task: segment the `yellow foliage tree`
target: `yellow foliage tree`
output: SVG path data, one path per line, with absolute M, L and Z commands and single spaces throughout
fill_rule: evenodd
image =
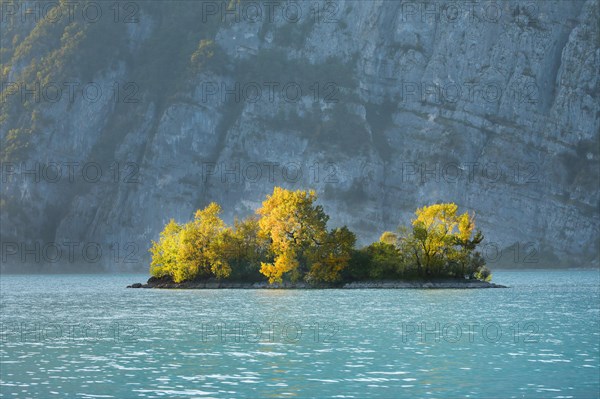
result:
M 152 259 L 150 267 L 150 274 L 155 277 L 172 276 L 177 266 L 177 256 L 179 249 L 179 234 L 183 226 L 177 224 L 172 218 L 160 234 L 160 238 L 158 242 L 152 241 L 152 245 L 150 251 L 152 255 Z
M 397 234 L 394 233 L 389 231 L 385 231 L 380 237 L 379 241 L 386 244 L 395 245 L 397 244 L 398 238 Z
M 176 282 L 201 277 L 207 277 L 212 274 L 218 278 L 225 278 L 230 274 L 231 270 L 223 253 L 225 245 L 225 238 L 227 227 L 220 217 L 221 207 L 213 202 L 203 209 L 196 212 L 193 221 L 186 224 L 182 230 L 180 248 L 178 259 L 180 272 L 173 277 Z
M 196 211 L 194 220 L 182 226 L 171 220 L 166 226 L 158 243 L 154 242 L 151 249 L 152 259 L 150 273 L 156 277 L 171 276 L 174 282 L 180 282 L 197 278 L 206 278 L 212 276 L 219 278 L 225 278 L 229 276 L 231 271 L 226 255 L 228 242 L 227 238 L 232 232 L 219 217 L 221 209 L 217 203 L 211 203 L 205 209 Z
M 300 264 L 298 257 L 307 249 L 324 244 L 327 237 L 326 225 L 328 218 L 320 205 L 314 205 L 317 198 L 315 192 L 302 190 L 290 191 L 279 187 L 275 187 L 272 195 L 268 195 L 261 208 L 257 209 L 257 214 L 261 216 L 259 222 L 260 234 L 271 240 L 270 248 L 275 257 L 273 262 L 262 262 L 260 271 L 268 278 L 270 283 L 282 281 L 282 276 L 287 273 L 297 274 Z
M 460 241 L 468 241 L 472 235 L 475 227 L 474 218 L 466 212 L 460 215 L 457 214 L 458 206 L 453 203 L 441 203 L 419 208 L 416 212 L 416 218 L 412 220 L 414 245 L 418 246 L 418 252 L 415 252 L 419 268 L 423 267 L 425 274 L 438 273 L 446 260 L 458 256 L 458 251 L 453 247 Z

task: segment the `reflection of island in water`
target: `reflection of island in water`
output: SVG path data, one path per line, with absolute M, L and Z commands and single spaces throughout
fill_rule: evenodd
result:
M 183 225 L 171 220 L 162 231 L 158 242 L 153 242 L 150 272 L 152 276 L 146 285 L 135 284 L 131 287 L 182 288 L 476 288 L 500 287 L 490 283 L 491 274 L 482 255 L 476 249 L 483 239 L 482 233 L 475 229 L 474 216 L 466 212 L 459 215 L 457 205 L 452 203 L 435 204 L 418 209 L 410 227 L 402 226 L 395 232 L 384 232 L 379 241 L 360 249 L 355 249 L 356 237 L 346 226 L 327 230 L 328 216 L 321 205 L 316 205 L 317 197 L 315 192 L 302 190 L 293 191 L 275 187 L 273 193 L 267 196 L 254 216 L 241 220 L 235 219 L 233 226 L 228 226 L 220 217 L 221 207 L 214 202 L 195 213 L 195 219 Z

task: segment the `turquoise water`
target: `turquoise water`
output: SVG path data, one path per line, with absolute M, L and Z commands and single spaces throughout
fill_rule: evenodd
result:
M 580 270 L 576 271 L 497 271 L 493 281 L 513 287 L 509 289 L 473 290 L 159 290 L 124 289 L 127 284 L 146 280 L 146 275 L 1 275 L 1 397 L 64 398 L 248 397 L 427 398 L 597 398 L 600 387 L 600 288 L 598 271 Z

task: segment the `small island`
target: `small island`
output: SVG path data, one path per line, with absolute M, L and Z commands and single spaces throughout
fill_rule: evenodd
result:
M 482 232 L 475 229 L 475 216 L 467 212 L 459 214 L 457 205 L 452 203 L 435 204 L 417 209 L 411 226 L 400 226 L 396 232 L 383 232 L 379 241 L 359 249 L 355 248 L 356 235 L 345 226 L 327 230 L 328 217 L 321 205 L 317 205 L 317 197 L 314 191 L 299 190 L 295 191 L 275 187 L 272 194 L 268 195 L 254 215 L 242 220 L 236 219 L 230 227 L 220 217 L 221 207 L 214 202 L 195 213 L 194 220 L 182 225 L 171 219 L 161 233 L 159 241 L 152 243 L 151 252 L 150 278 L 146 284 L 132 284 L 127 288 L 164 288 L 197 289 L 232 288 L 251 289 L 312 289 L 335 288 L 355 289 L 372 288 L 507 288 L 491 282 L 491 273 L 477 247 L 484 238 Z

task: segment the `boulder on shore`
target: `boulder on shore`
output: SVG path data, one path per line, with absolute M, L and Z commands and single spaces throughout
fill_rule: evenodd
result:
M 126 288 L 142 288 L 143 285 L 140 283 L 135 283 L 131 285 L 126 286 L 128 287 Z

